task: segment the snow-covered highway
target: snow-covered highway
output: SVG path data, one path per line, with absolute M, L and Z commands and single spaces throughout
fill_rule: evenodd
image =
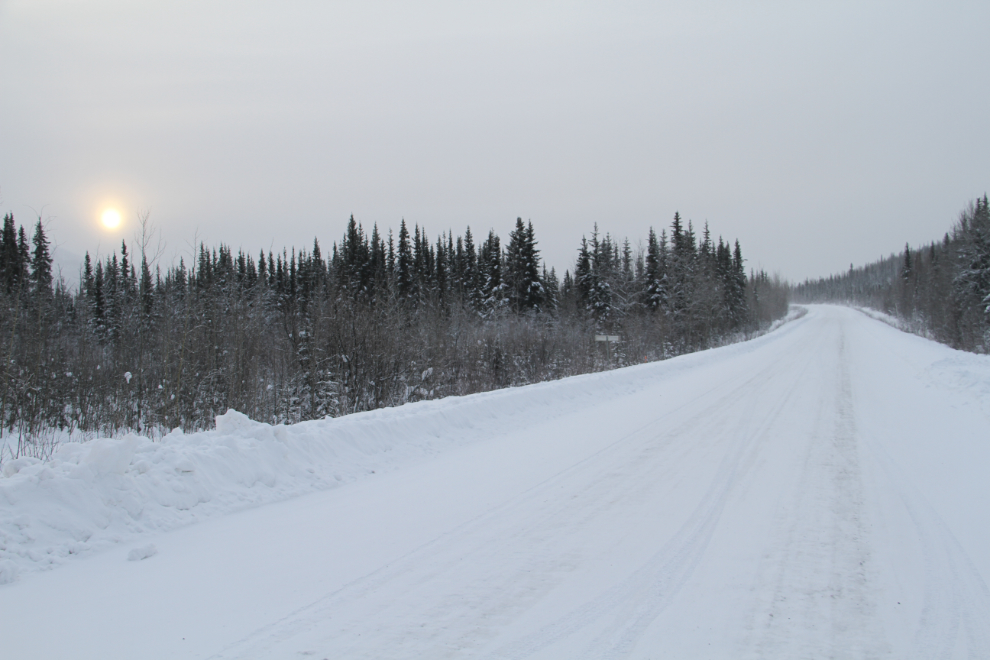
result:
M 810 305 L 808 314 L 759 339 L 662 362 L 556 382 L 321 422 L 306 427 L 337 449 L 325 454 L 306 448 L 315 476 L 309 488 L 291 462 L 298 448 L 285 428 L 256 447 L 281 446 L 286 470 L 238 487 L 245 492 L 276 492 L 281 478 L 305 494 L 247 509 L 216 493 L 182 509 L 203 515 L 115 528 L 116 513 L 143 521 L 159 510 L 148 504 L 117 506 L 102 494 L 106 524 L 87 536 L 104 544 L 38 571 L 37 528 L 59 549 L 59 495 L 44 490 L 64 477 L 37 464 L 7 478 L 0 504 L 13 522 L 2 543 L 21 575 L 0 588 L 0 656 L 7 658 L 520 658 L 989 658 L 990 641 L 990 357 L 965 354 L 901 332 L 848 308 Z M 224 484 L 195 453 L 262 427 L 230 418 L 225 431 L 175 441 L 190 469 L 170 469 L 170 477 Z M 165 482 L 133 450 L 112 476 L 113 488 L 142 493 Z M 153 545 L 155 553 L 140 561 L 127 561 L 129 553 Z M 318 476 L 325 472 L 343 484 L 330 489 Z M 65 548 L 81 537 L 69 529 Z

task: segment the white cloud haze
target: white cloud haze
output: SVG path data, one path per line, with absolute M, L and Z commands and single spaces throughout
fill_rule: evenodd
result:
M 707 219 L 716 235 L 740 239 L 749 264 L 795 279 L 824 275 L 942 235 L 965 203 L 990 188 L 987 3 L 848 2 L 470 3 L 188 1 L 158 3 L 10 0 L 0 3 L 0 210 L 27 224 L 41 211 L 60 250 L 68 254 L 111 250 L 133 235 L 133 223 L 112 234 L 98 228 L 98 213 L 112 201 L 130 218 L 148 209 L 169 243 L 165 261 L 187 249 L 194 236 L 251 250 L 337 241 L 351 212 L 365 227 L 397 228 L 400 219 L 426 227 L 431 237 L 446 229 L 507 234 L 517 216 L 533 220 L 544 258 L 559 269 L 571 268 L 579 241 L 595 224 L 615 237 L 645 238 L 648 226 L 667 227 L 676 209 L 699 226 Z

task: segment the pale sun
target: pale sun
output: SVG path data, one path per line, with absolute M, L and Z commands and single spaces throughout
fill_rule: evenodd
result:
M 115 209 L 105 209 L 101 216 L 101 223 L 108 229 L 115 229 L 121 224 L 121 214 Z

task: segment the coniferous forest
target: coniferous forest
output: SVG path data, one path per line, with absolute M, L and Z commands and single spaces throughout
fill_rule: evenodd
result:
M 534 226 L 519 219 L 505 244 L 493 231 L 484 236 L 443 234 L 431 239 L 425 229 L 401 222 L 396 235 L 366 230 L 351 217 L 344 236 L 327 251 L 315 240 L 311 248 L 253 255 L 199 244 L 194 258 L 164 267 L 147 250 L 147 237 L 96 260 L 87 253 L 77 289 L 53 277 L 49 241 L 39 220 L 31 236 L 7 214 L 0 244 L 0 423 L 3 433 L 17 435 L 23 445 L 58 431 L 109 434 L 130 430 L 152 434 L 177 427 L 187 430 L 210 427 L 215 416 L 233 408 L 261 422 L 288 423 L 397 405 L 410 401 L 484 391 L 671 357 L 744 337 L 787 313 L 787 286 L 763 273 L 746 274 L 740 245 L 712 239 L 706 226 L 701 237 L 676 214 L 669 230 L 653 231 L 635 248 L 595 229 L 581 241 L 574 267 L 562 276 L 542 266 Z M 608 351 L 594 336 L 603 332 L 621 337 Z
M 915 249 L 906 244 L 904 251 L 859 268 L 851 267 L 848 273 L 807 281 L 795 287 L 792 298 L 797 302 L 836 302 L 873 308 L 899 318 L 907 329 L 959 349 L 984 353 L 990 352 L 990 204 L 986 194 L 962 211 L 956 223 L 943 239 Z

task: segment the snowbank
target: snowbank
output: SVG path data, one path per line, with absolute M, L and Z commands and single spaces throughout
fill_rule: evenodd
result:
M 258 423 L 233 410 L 216 418 L 216 430 L 186 434 L 177 429 L 157 442 L 137 435 L 62 445 L 48 462 L 25 457 L 5 462 L 0 479 L 0 583 L 13 581 L 21 571 L 33 571 L 59 565 L 69 558 L 225 513 L 339 486 L 449 449 L 594 406 L 634 392 L 662 378 L 711 359 L 712 350 L 665 361 L 516 388 L 430 401 L 287 426 Z M 749 352 L 768 337 L 724 347 L 714 351 Z
M 921 320 L 915 319 L 906 319 L 889 314 L 885 312 L 864 306 L 852 305 L 853 308 L 871 318 L 882 322 L 896 329 L 928 339 L 937 341 L 930 329 Z

